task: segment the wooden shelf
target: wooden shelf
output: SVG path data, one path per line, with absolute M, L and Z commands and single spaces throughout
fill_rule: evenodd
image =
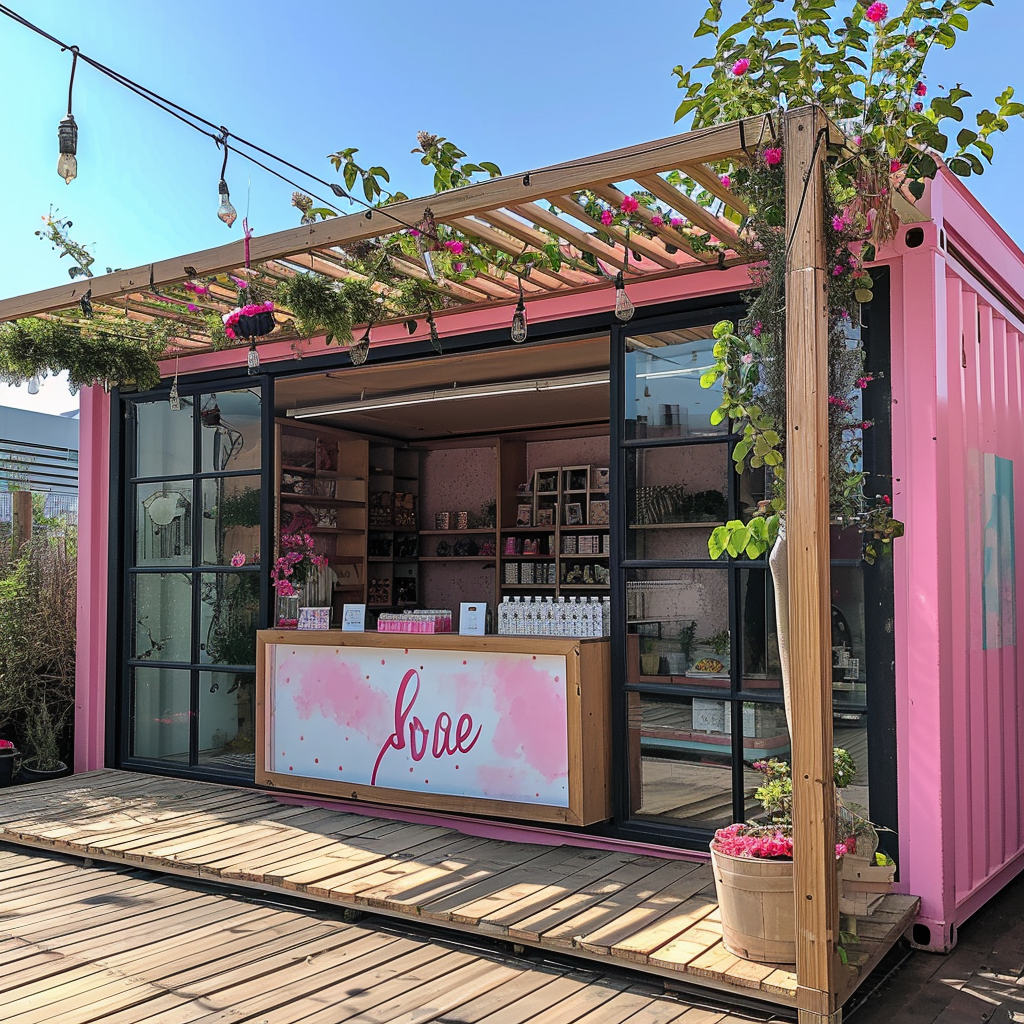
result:
M 577 532 L 600 531 L 608 531 L 610 528 L 610 524 L 596 524 L 592 525 L 582 524 L 578 525 L 574 524 L 572 525 L 563 525 L 559 527 L 561 532 Z
M 681 522 L 650 524 L 630 524 L 628 528 L 631 530 L 649 530 L 654 529 L 659 530 L 670 529 L 703 528 L 714 528 L 724 525 L 724 521 L 694 521 L 690 522 Z
M 486 562 L 495 563 L 496 559 L 496 555 L 470 555 L 462 556 L 452 555 L 450 556 L 420 556 L 417 560 L 421 562 L 447 562 L 451 561 L 460 562 Z
M 308 495 L 282 491 L 280 497 L 282 504 L 304 504 L 308 503 L 325 504 L 337 506 L 364 507 L 367 502 L 355 499 L 345 499 L 320 495 Z
M 539 533 L 552 533 L 556 532 L 556 525 L 550 525 L 527 527 L 505 527 L 501 528 L 501 533 L 524 533 L 528 534 Z
M 420 536 L 441 536 L 474 534 L 479 535 L 496 533 L 496 527 L 491 527 L 487 528 L 451 529 L 447 530 L 419 530 Z
M 555 591 L 557 588 L 556 584 L 525 583 L 515 584 L 502 582 L 499 586 L 503 589 L 526 589 L 549 590 Z
M 563 583 L 559 584 L 561 590 L 576 590 L 580 589 L 589 590 L 597 590 L 610 591 L 610 584 Z

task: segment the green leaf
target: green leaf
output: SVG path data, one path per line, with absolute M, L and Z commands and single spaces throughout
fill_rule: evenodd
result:
M 707 389 L 714 387 L 718 380 L 720 375 L 718 371 L 712 370 L 701 375 L 700 380 L 700 387 Z
M 712 411 L 709 418 L 710 424 L 714 426 L 723 422 L 726 417 L 721 407 L 718 407 Z
M 925 188 L 924 181 L 916 180 L 908 183 L 908 188 L 912 195 L 916 200 L 920 200 L 924 194 Z
M 718 559 L 726 552 L 729 536 L 729 530 L 724 526 L 719 526 L 713 530 L 708 541 L 708 549 L 710 558 L 714 560 Z
M 730 532 L 727 547 L 727 552 L 734 557 L 738 557 L 742 554 L 750 539 L 750 534 L 748 528 L 738 521 L 733 521 L 726 525 Z
M 734 323 L 727 320 L 717 322 L 713 329 L 713 337 L 716 339 L 721 339 L 734 333 Z
M 967 128 L 963 128 L 957 135 L 957 144 L 962 148 L 967 147 L 977 139 L 977 133 Z

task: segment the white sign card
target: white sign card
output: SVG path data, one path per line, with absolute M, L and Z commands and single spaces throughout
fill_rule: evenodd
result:
M 366 604 L 344 604 L 343 611 L 342 630 L 349 632 L 363 632 L 365 629 L 365 620 Z
M 485 635 L 487 622 L 487 603 L 460 603 L 459 631 L 460 635 Z

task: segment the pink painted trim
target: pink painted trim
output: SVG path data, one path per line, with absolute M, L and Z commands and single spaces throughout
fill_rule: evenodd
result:
M 473 817 L 447 814 L 440 812 L 422 812 L 392 806 L 279 793 L 266 790 L 259 790 L 274 797 L 278 802 L 291 806 L 315 807 L 417 824 L 450 828 L 460 833 L 484 838 L 549 846 L 568 846 L 626 852 L 639 856 L 651 856 L 665 859 L 701 862 L 710 861 L 710 854 L 624 840 L 593 836 L 530 825 L 497 822 Z
M 81 391 L 79 447 L 79 533 L 77 591 L 77 629 L 74 769 L 77 773 L 104 768 L 105 728 L 105 697 L 107 673 L 107 622 L 109 529 L 110 443 L 110 399 L 99 386 Z
M 713 269 L 676 278 L 666 277 L 651 281 L 626 282 L 631 301 L 638 307 L 666 302 L 746 290 L 750 285 L 748 267 L 738 266 L 722 271 Z M 534 324 L 610 311 L 614 303 L 613 284 L 609 282 L 608 286 L 575 293 L 527 300 L 529 323 Z M 472 333 L 509 327 L 515 302 L 504 305 L 434 314 L 441 339 Z M 174 375 L 176 361 L 181 374 L 228 368 L 237 369 L 245 363 L 245 346 L 165 360 L 160 365 L 164 377 Z M 345 352 L 345 346 L 327 345 L 322 336 L 306 341 L 268 343 L 260 346 L 261 363 L 294 359 L 297 353 L 305 357 Z M 429 339 L 424 317 L 418 317 L 416 334 L 410 336 L 402 322 L 374 328 L 372 345 L 375 349 Z

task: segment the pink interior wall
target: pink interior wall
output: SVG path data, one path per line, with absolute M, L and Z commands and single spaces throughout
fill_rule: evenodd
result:
M 920 923 L 929 928 L 929 948 L 946 949 L 956 942 L 956 927 L 1024 867 L 1024 835 L 1020 767 L 1024 738 L 1024 704 L 1017 696 L 1017 640 L 1023 624 L 1019 604 L 1024 578 L 1019 555 L 1015 559 L 1011 590 L 1005 582 L 999 600 L 1015 630 L 994 640 L 984 643 L 983 588 L 994 561 L 1008 568 L 1006 551 L 998 552 L 985 476 L 986 455 L 1013 463 L 1014 541 L 1019 552 L 1024 520 L 1024 419 L 1021 345 L 1024 324 L 998 294 L 1024 294 L 1024 256 L 961 185 L 944 174 L 929 191 L 933 224 L 924 225 L 925 244 L 908 249 L 903 229 L 887 260 L 892 269 L 893 490 L 895 514 L 906 522 L 907 536 L 895 547 L 897 725 L 901 889 L 922 896 Z M 950 254 L 950 242 L 975 266 L 983 281 Z
M 77 773 L 104 767 L 105 699 L 107 672 L 107 653 L 110 461 L 110 399 L 99 386 L 81 391 L 79 455 L 79 540 L 78 563 L 75 737 L 74 768 Z

